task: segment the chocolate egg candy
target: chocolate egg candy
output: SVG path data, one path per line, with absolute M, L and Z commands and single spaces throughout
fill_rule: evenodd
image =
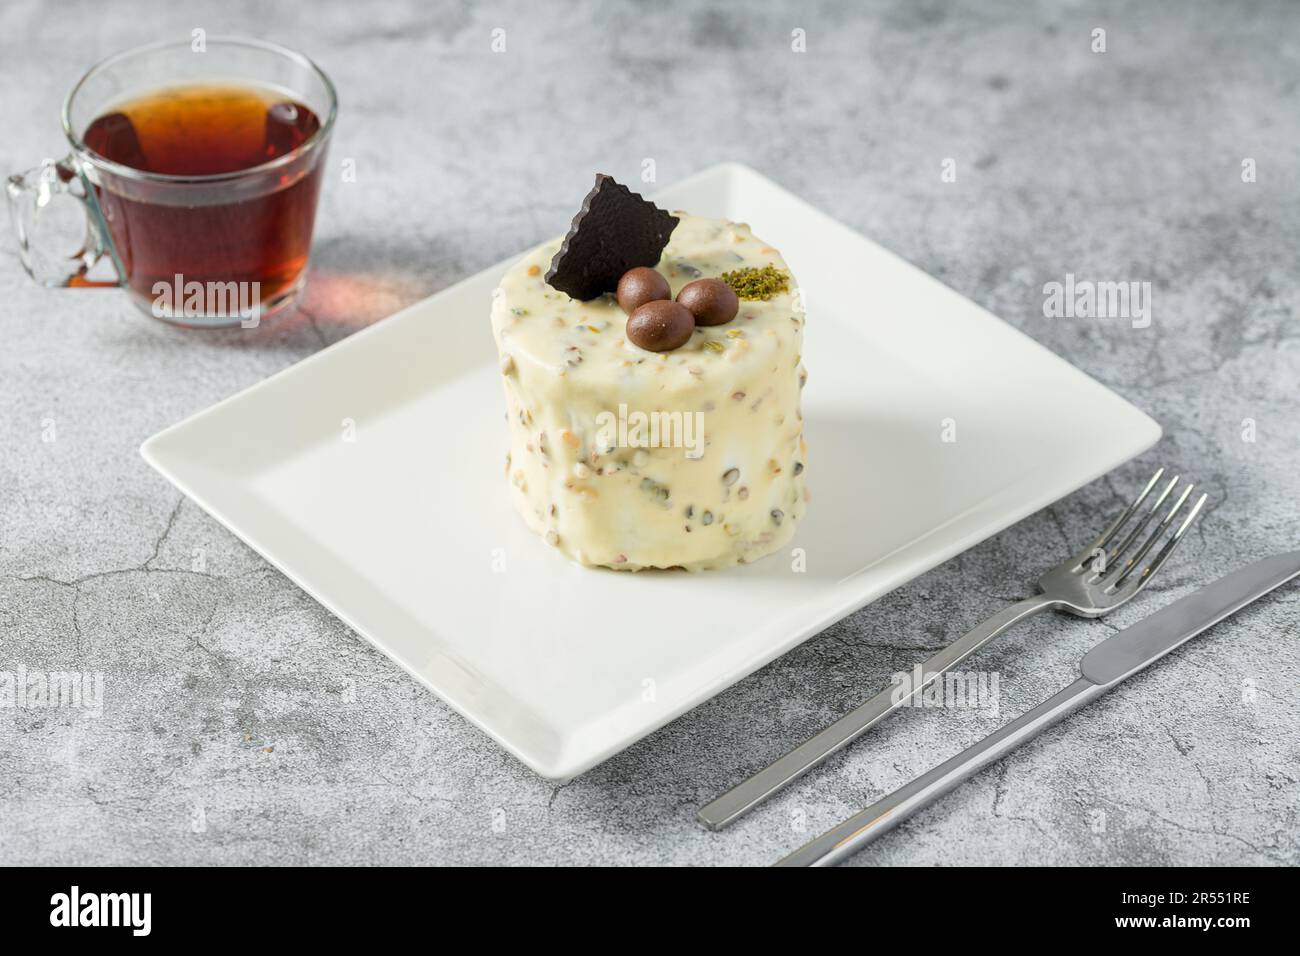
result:
M 692 314 L 686 307 L 668 298 L 644 303 L 634 310 L 627 322 L 626 331 L 628 338 L 636 345 L 649 351 L 662 352 L 678 348 L 689 340 L 694 330 L 695 324 Z
M 677 297 L 676 301 L 688 309 L 694 317 L 696 324 L 702 326 L 716 326 L 730 321 L 738 314 L 739 300 L 735 292 L 727 283 L 715 278 L 705 278 L 692 281 L 682 288 Z
M 635 267 L 624 273 L 617 285 L 617 300 L 626 313 L 630 314 L 647 302 L 671 299 L 671 289 L 665 277 L 651 267 Z

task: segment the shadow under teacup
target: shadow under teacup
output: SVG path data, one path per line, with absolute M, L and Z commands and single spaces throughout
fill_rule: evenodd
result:
M 193 328 L 249 327 L 291 306 L 303 288 L 327 145 L 337 112 L 337 95 L 328 77 L 305 56 L 274 44 L 249 39 L 196 37 L 193 41 L 160 43 L 117 54 L 89 70 L 65 99 L 62 120 L 72 153 L 8 180 L 7 197 L 24 267 L 44 286 L 123 286 L 142 311 L 172 324 Z M 79 200 L 86 214 L 82 248 L 70 255 L 62 250 L 75 243 L 68 235 L 63 196 Z M 116 280 L 93 280 L 87 274 L 106 255 L 116 269 Z

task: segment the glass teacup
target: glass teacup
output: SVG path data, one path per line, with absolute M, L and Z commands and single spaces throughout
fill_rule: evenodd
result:
M 118 54 L 91 68 L 67 96 L 61 118 L 72 151 L 66 158 L 9 178 L 6 191 L 24 266 L 37 281 L 48 286 L 122 286 L 137 306 L 153 316 L 184 327 L 250 326 L 291 306 L 303 288 L 326 151 L 337 111 L 337 98 L 329 78 L 306 57 L 274 44 L 256 40 L 195 37 L 192 41 L 155 44 Z M 63 251 L 75 244 L 66 227 L 67 196 L 80 201 L 85 214 L 84 241 L 75 253 Z M 116 279 L 92 280 L 90 270 L 104 257 L 113 263 Z

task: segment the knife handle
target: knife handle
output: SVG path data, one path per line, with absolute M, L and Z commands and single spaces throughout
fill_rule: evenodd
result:
M 901 822 L 917 810 L 944 794 L 1079 707 L 1097 698 L 1108 689 L 1081 677 L 1070 685 L 974 745 L 920 776 L 800 848 L 777 863 L 781 867 L 828 866 L 850 855 L 862 846 Z
M 981 648 L 1011 626 L 1057 604 L 1054 599 L 1039 595 L 1015 603 L 1000 610 L 959 639 L 941 650 L 920 665 L 922 681 L 903 689 L 893 686 L 887 687 L 761 771 L 738 784 L 703 807 L 697 814 L 697 820 L 710 829 L 717 830 L 726 826 L 786 785 L 820 764 L 919 694 L 937 678 Z

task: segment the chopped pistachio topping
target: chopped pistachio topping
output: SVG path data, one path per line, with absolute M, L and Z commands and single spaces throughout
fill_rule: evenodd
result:
M 739 298 L 751 300 L 767 300 L 779 293 L 786 291 L 789 286 L 789 274 L 770 265 L 759 268 L 749 267 L 724 273 L 721 277 L 736 293 Z

